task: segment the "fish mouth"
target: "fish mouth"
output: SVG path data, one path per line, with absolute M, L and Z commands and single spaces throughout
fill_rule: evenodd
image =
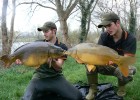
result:
M 64 55 L 70 55 L 70 52 L 69 52 L 65 50 L 63 52 Z

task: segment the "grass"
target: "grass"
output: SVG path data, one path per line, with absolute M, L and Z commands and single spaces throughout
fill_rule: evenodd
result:
M 20 100 L 21 96 L 23 95 L 24 91 L 27 86 L 29 82 L 32 77 L 32 76 L 34 69 L 28 67 L 22 66 L 20 65 L 19 67 L 18 65 L 7 69 L 0 68 L 0 100 Z M 64 66 L 63 67 L 63 72 L 67 80 L 71 82 L 73 84 L 80 82 L 81 84 L 85 84 L 87 83 L 86 72 L 84 65 L 79 64 L 75 62 L 75 60 L 69 57 L 65 62 Z M 140 87 L 139 82 L 140 72 L 140 43 L 139 41 L 137 53 L 136 55 L 137 57 L 137 63 L 136 61 L 135 65 L 137 68 L 137 72 L 135 76 L 134 77 L 134 81 L 130 83 L 126 86 L 127 95 L 125 96 L 124 100 L 140 100 L 140 90 L 139 92 Z M 99 75 L 99 83 L 111 83 L 115 86 L 117 86 L 117 80 L 115 77 L 111 76 L 109 76 Z
M 13 67 L 9 69 L 1 69 L 0 72 L 0 78 L 1 76 L 0 81 L 0 100 L 19 100 L 20 98 L 23 94 L 24 90 L 28 83 L 28 82 L 31 78 L 33 70 L 29 68 L 21 66 L 15 66 L 17 67 Z

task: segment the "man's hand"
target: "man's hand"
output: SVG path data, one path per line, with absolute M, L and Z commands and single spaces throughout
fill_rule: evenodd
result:
M 109 61 L 108 63 L 109 65 L 113 65 L 114 64 L 113 61 Z
M 19 65 L 23 64 L 22 63 L 20 59 L 16 59 L 15 63 Z
M 61 71 L 63 63 L 64 63 L 64 60 L 59 58 L 57 59 L 52 59 L 52 67 L 57 71 Z

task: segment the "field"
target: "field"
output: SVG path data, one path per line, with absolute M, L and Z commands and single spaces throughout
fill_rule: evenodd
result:
M 32 76 L 34 69 L 20 65 L 21 66 L 17 65 L 8 69 L 0 68 L 0 100 L 20 100 L 21 96 L 22 96 L 26 87 Z M 75 60 L 69 57 L 65 62 L 64 66 L 63 67 L 63 72 L 67 80 L 71 82 L 73 84 L 80 82 L 82 84 L 88 83 L 87 82 L 86 73 L 84 65 L 79 64 L 75 62 Z M 135 64 L 135 65 L 137 68 L 137 73 L 135 74 L 133 82 L 130 83 L 126 86 L 127 94 L 124 99 L 125 100 L 140 100 L 140 90 L 139 92 L 140 87 L 139 82 L 140 72 L 140 43 L 139 41 L 138 45 L 136 57 L 137 57 L 137 61 Z M 115 86 L 117 86 L 117 80 L 115 77 L 111 76 L 107 76 L 99 75 L 99 83 L 111 83 Z

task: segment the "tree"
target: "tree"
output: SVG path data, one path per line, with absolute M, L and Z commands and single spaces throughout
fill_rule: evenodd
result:
M 64 8 L 63 1 L 62 4 L 60 0 L 55 0 L 57 11 L 56 9 L 57 13 L 58 17 L 59 17 L 60 25 L 64 38 L 64 43 L 67 43 L 68 47 L 71 47 L 69 38 L 68 33 L 67 19 L 68 19 L 72 11 L 75 7 L 77 4 L 79 0 L 70 0 L 68 6 L 67 6 L 65 10 Z M 73 3 L 71 2 L 74 1 Z
M 58 16 L 58 20 L 60 23 L 60 27 L 62 31 L 63 37 L 63 42 L 66 43 L 67 46 L 70 47 L 71 47 L 69 38 L 68 33 L 68 29 L 67 20 L 69 17 L 73 12 L 72 12 L 73 10 L 76 6 L 79 0 L 55 0 L 41 1 L 33 0 L 30 2 L 24 2 L 20 3 L 20 5 L 23 4 L 32 4 L 30 5 L 34 4 L 37 5 L 41 7 L 48 8 L 52 10 L 56 11 L 56 12 Z M 47 2 L 51 3 L 53 6 L 54 7 L 47 5 Z
M 7 47 L 8 41 L 8 36 L 7 29 L 6 18 L 7 12 L 8 0 L 3 0 L 2 14 L 2 20 L 1 24 L 2 36 L 2 54 L 8 54 L 8 45 Z
M 15 1 L 17 0 L 12 0 L 13 10 L 12 11 L 11 26 L 9 34 L 10 33 L 9 35 L 8 33 L 7 22 L 6 21 L 7 17 L 6 19 L 7 13 L 8 0 L 3 0 L 2 15 L 1 29 L 2 31 L 2 54 L 10 54 L 13 40 L 14 30 L 14 26 L 15 12 L 16 7 L 15 6 Z
M 12 11 L 11 24 L 10 31 L 9 40 L 8 44 L 9 44 L 8 52 L 10 53 L 11 52 L 12 42 L 13 44 L 14 31 L 14 27 L 15 17 L 16 7 L 16 3 L 15 5 L 16 0 L 12 0 L 12 6 L 13 10 Z
M 91 17 L 91 13 L 92 13 L 95 7 L 97 2 L 99 1 L 97 0 L 80 0 L 79 2 L 81 13 L 81 34 L 79 38 L 80 39 L 80 43 L 81 43 L 85 41 L 86 41 L 90 26 Z
M 136 1 L 134 0 L 129 0 L 130 4 L 130 11 L 129 24 L 129 32 L 135 34 L 136 34 L 136 11 L 137 13 L 136 5 Z

